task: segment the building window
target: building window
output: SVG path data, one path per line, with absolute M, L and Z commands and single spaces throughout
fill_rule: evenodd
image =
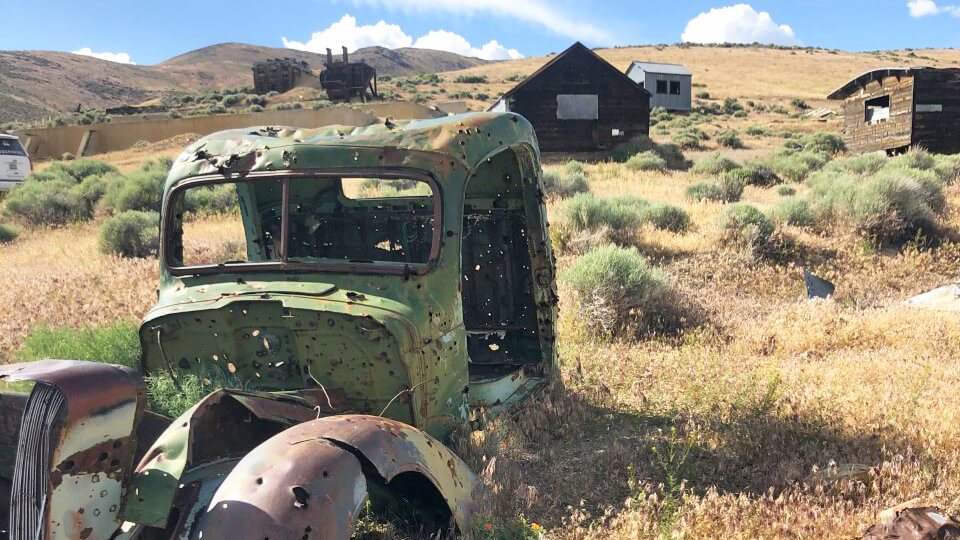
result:
M 669 88 L 671 95 L 681 95 L 681 83 L 678 81 L 670 81 Z
M 865 101 L 865 123 L 871 123 L 885 121 L 890 118 L 890 95 L 885 95 Z
M 668 81 L 664 80 L 657 80 L 656 94 L 668 94 Z
M 557 95 L 557 119 L 562 120 L 596 120 L 599 118 L 598 111 L 598 95 L 594 94 L 576 94 L 574 95 Z

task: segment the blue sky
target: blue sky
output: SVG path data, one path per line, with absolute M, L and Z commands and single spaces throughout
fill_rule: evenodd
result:
M 0 9 L 4 29 L 0 34 L 0 49 L 39 49 L 112 54 L 104 58 L 149 65 L 205 45 L 230 41 L 318 50 L 345 42 L 352 48 L 376 43 L 391 46 L 417 45 L 494 58 L 541 55 L 562 50 L 577 38 L 591 46 L 714 41 L 758 41 L 857 50 L 935 47 L 960 47 L 960 8 L 933 0 L 836 0 L 754 1 L 744 4 L 728 1 L 562 0 L 288 0 L 281 2 L 168 0 L 161 3 L 124 0 L 36 0 L 5 2 Z

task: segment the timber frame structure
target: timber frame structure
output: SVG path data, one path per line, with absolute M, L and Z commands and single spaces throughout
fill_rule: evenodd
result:
M 849 149 L 856 153 L 883 151 L 896 154 L 912 147 L 921 147 L 937 153 L 960 153 L 960 69 L 915 68 L 888 68 L 869 71 L 853 79 L 828 95 L 829 99 L 844 101 L 843 108 L 844 122 L 843 137 Z

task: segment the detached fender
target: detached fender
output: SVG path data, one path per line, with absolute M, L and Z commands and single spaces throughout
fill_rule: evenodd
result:
M 24 406 L 11 491 L 9 535 L 13 539 L 28 538 L 104 540 L 112 537 L 120 523 L 119 513 L 137 448 L 136 429 L 144 412 L 147 391 L 142 378 L 133 370 L 122 366 L 65 360 L 46 360 L 40 362 L 0 366 L 0 380 L 37 382 Z
M 467 531 L 473 509 L 472 496 L 477 480 L 465 463 L 440 442 L 417 428 L 381 417 L 360 415 L 346 415 L 317 419 L 290 428 L 266 441 L 244 457 L 218 488 L 191 537 L 206 540 L 233 540 L 249 536 L 254 530 L 258 537 L 281 538 L 348 539 L 353 530 L 354 522 L 367 498 L 367 474 L 380 475 L 372 480 L 388 484 L 403 473 L 414 473 L 429 481 L 443 499 L 461 531 Z

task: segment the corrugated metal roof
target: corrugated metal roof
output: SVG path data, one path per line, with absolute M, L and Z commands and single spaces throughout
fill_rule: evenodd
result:
M 655 73 L 677 75 L 692 75 L 693 73 L 687 68 L 681 65 L 675 64 L 669 64 L 648 62 L 634 61 L 631 66 L 631 68 L 635 67 L 650 73 Z

